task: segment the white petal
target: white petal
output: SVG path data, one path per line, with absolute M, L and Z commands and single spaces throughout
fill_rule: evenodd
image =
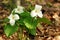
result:
M 17 13 L 21 13 L 25 11 L 22 10 L 25 9 L 21 6 L 17 6 L 17 8 L 15 8 L 15 12 Z
M 43 16 L 43 15 L 41 11 L 37 14 L 41 19 Z
M 21 6 L 17 6 L 17 8 L 22 9 L 23 9 L 25 8 Z
M 21 9 L 15 9 L 15 13 L 22 13 L 25 12 Z
M 37 16 L 37 14 L 34 9 L 31 13 L 32 18 L 33 17 Z
M 14 20 L 18 20 L 19 19 L 19 15 L 17 14 L 14 15 Z
M 20 9 L 17 9 L 16 7 L 15 12 L 16 13 L 20 13 Z
M 12 19 L 12 15 L 13 16 L 11 13 L 8 18 L 8 19 Z
M 23 13 L 25 11 L 21 10 L 20 9 L 20 13 Z
M 42 8 L 42 6 L 40 5 L 35 5 L 35 9 L 37 10 L 41 10 Z
M 15 24 L 15 20 L 10 20 L 10 24 L 13 26 Z

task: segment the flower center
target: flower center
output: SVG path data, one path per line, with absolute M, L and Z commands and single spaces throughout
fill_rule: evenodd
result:
M 41 12 L 39 10 L 35 10 L 36 14 L 37 13 Z
M 16 9 L 19 11 L 20 11 L 20 8 Z
M 16 17 L 12 16 L 12 20 L 13 19 Z

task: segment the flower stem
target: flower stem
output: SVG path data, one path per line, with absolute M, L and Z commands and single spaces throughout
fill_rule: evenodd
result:
M 21 4 L 20 0 L 17 0 L 16 3 L 17 6 L 20 6 L 20 2 Z
M 19 28 L 18 33 L 18 39 L 21 40 L 22 40 L 23 35 L 22 28 Z

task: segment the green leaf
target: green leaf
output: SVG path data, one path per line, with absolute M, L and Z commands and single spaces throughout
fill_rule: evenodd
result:
M 10 19 L 6 18 L 5 17 L 4 22 L 8 22 L 9 20 Z
M 9 24 L 7 24 L 6 26 L 5 24 L 4 31 L 7 37 L 11 36 L 13 34 L 18 30 L 18 26 L 17 25 L 13 26 L 12 26 Z
M 20 16 L 26 18 L 26 17 L 30 17 L 30 13 L 28 12 L 24 12 L 20 14 Z
M 25 20 L 23 21 L 25 25 L 28 29 L 34 29 L 37 25 L 37 20 L 30 18 L 25 18 L 27 19 L 23 19 Z
M 19 18 L 21 19 L 17 21 L 18 24 L 23 25 L 24 25 L 23 20 L 25 19 Z
M 43 17 L 44 18 L 40 18 L 39 17 L 38 22 L 43 22 L 48 24 L 52 24 L 51 23 L 48 19 Z
M 15 10 L 12 10 L 12 14 L 14 15 L 15 14 Z
M 34 29 L 30 29 L 29 32 L 30 34 L 35 35 L 36 35 L 36 28 Z

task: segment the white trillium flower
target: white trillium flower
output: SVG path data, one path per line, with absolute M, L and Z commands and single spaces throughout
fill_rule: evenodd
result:
M 8 18 L 9 19 L 11 20 L 9 21 L 12 26 L 16 23 L 14 22 L 19 19 L 19 16 L 16 14 L 13 15 L 12 13 Z
M 41 12 L 42 6 L 38 5 L 35 5 L 35 9 L 31 11 L 31 16 L 33 17 L 37 17 L 37 16 L 41 18 L 43 17 L 42 10 Z
M 23 13 L 24 11 L 23 12 L 24 7 L 20 6 L 16 6 L 18 7 L 14 9 L 15 11 L 15 13 Z

